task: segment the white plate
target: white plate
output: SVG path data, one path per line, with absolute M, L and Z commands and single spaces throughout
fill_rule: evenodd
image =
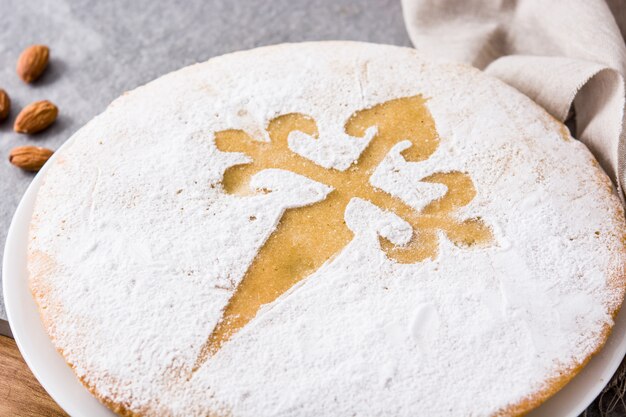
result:
M 9 229 L 5 248 L 3 264 L 3 290 L 8 317 L 15 340 L 26 362 L 40 383 L 57 403 L 71 416 L 109 417 L 116 416 L 104 406 L 84 388 L 52 344 L 44 329 L 36 305 L 27 286 L 26 254 L 28 229 L 36 195 L 44 174 L 49 165 L 48 163 L 34 179 L 24 195 L 16 211 Z M 527 416 L 529 417 L 577 417 L 594 399 L 608 382 L 618 367 L 626 352 L 626 307 L 617 316 L 616 325 L 604 349 L 596 355 L 578 376 L 563 389 L 544 404 Z M 62 148 L 68 145 L 68 141 Z

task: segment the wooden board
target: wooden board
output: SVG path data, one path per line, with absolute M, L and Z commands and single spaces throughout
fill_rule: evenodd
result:
M 35 378 L 22 358 L 14 341 L 8 337 L 0 336 L 0 416 L 39 417 L 67 417 L 66 413 L 51 399 Z

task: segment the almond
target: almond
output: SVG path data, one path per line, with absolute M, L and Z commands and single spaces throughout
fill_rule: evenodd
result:
M 35 102 L 23 108 L 16 118 L 14 125 L 14 130 L 19 133 L 27 133 L 29 134 L 38 132 L 48 127 L 56 120 L 58 113 L 58 109 L 52 102 L 45 100 L 41 101 Z
M 5 90 L 1 89 L 0 90 L 0 121 L 1 121 L 7 118 L 10 111 L 10 103 L 11 105 L 10 99 L 8 95 Z
M 53 151 L 47 148 L 32 146 L 22 146 L 20 147 L 16 147 L 11 150 L 9 157 L 9 162 L 18 167 L 25 170 L 35 172 L 39 170 L 52 155 Z
M 30 83 L 38 79 L 47 66 L 49 58 L 49 47 L 42 45 L 32 45 L 25 49 L 18 58 L 16 70 L 20 78 L 26 83 Z

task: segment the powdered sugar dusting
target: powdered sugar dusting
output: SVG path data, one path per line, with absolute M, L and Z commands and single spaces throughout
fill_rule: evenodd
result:
M 78 132 L 47 175 L 36 204 L 30 247 L 31 283 L 54 341 L 81 378 L 100 396 L 140 415 L 204 416 L 211 411 L 235 416 L 380 415 L 491 415 L 544 389 L 546 381 L 584 361 L 603 342 L 603 327 L 612 325 L 612 314 L 622 301 L 625 228 L 617 198 L 582 143 L 562 139 L 558 125 L 528 99 L 497 81 L 466 67 L 429 64 L 410 49 L 346 42 L 283 45 L 224 56 L 169 74 L 116 100 L 107 110 Z M 345 134 L 344 124 L 353 112 L 391 99 L 419 94 L 426 98 L 442 142 L 430 159 L 413 164 L 402 159 L 402 137 L 369 180 L 419 210 L 445 193 L 445 185 L 418 182 L 434 172 L 459 171 L 470 174 L 478 195 L 457 214 L 461 218 L 480 216 L 492 229 L 496 241 L 486 249 L 455 247 L 442 233 L 438 258 L 408 265 L 389 261 L 379 247 L 378 234 L 399 245 L 411 238 L 409 224 L 363 200 L 352 200 L 344 217 L 355 238 L 338 256 L 266 307 L 189 378 L 191 366 L 259 248 L 272 232 L 284 210 L 324 199 L 330 190 L 326 185 L 281 170 L 260 171 L 252 186 L 273 191 L 240 198 L 224 193 L 219 182 L 225 169 L 245 157 L 216 150 L 212 133 L 226 129 L 242 129 L 261 140 L 269 140 L 264 128 L 274 116 L 295 112 L 310 115 L 318 123 L 319 139 L 293 132 L 288 146 L 326 168 L 347 169 L 375 134 L 375 126 L 364 141 Z

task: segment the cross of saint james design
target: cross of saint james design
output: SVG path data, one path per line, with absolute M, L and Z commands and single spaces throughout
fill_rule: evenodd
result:
M 350 200 L 356 197 L 367 200 L 382 209 L 394 213 L 413 227 L 413 236 L 406 245 L 398 246 L 379 235 L 380 248 L 391 259 L 400 263 L 417 263 L 437 255 L 439 242 L 438 233 L 443 232 L 455 245 L 467 247 L 487 245 L 492 239 L 491 229 L 478 217 L 459 221 L 454 212 L 469 203 L 476 194 L 473 182 L 467 173 L 455 171 L 434 173 L 419 181 L 444 184 L 447 190 L 443 197 L 428 204 L 419 212 L 398 198 L 372 186 L 368 180 L 373 172 L 394 145 L 407 139 L 412 144 L 401 153 L 407 162 L 423 161 L 430 157 L 440 144 L 434 121 L 421 96 L 411 96 L 388 101 L 354 113 L 343 126 L 347 134 L 358 139 L 365 137 L 367 128 L 376 127 L 376 133 L 357 161 L 344 171 L 324 168 L 289 149 L 288 135 L 294 131 L 300 131 L 314 138 L 319 137 L 316 122 L 309 116 L 297 113 L 285 114 L 272 119 L 267 126 L 270 142 L 257 141 L 242 130 L 223 130 L 215 133 L 215 144 L 220 151 L 245 153 L 250 158 L 250 162 L 229 167 L 224 173 L 222 184 L 225 192 L 244 196 L 255 192 L 249 186 L 251 177 L 262 170 L 272 168 L 287 170 L 332 187 L 332 191 L 321 201 L 311 205 L 289 209 L 284 212 L 278 226 L 261 248 L 228 303 L 221 319 L 202 348 L 194 366 L 195 371 L 232 336 L 255 316 L 261 306 L 275 300 L 295 284 L 309 275 L 349 243 L 353 236 L 344 221 L 344 211 Z

